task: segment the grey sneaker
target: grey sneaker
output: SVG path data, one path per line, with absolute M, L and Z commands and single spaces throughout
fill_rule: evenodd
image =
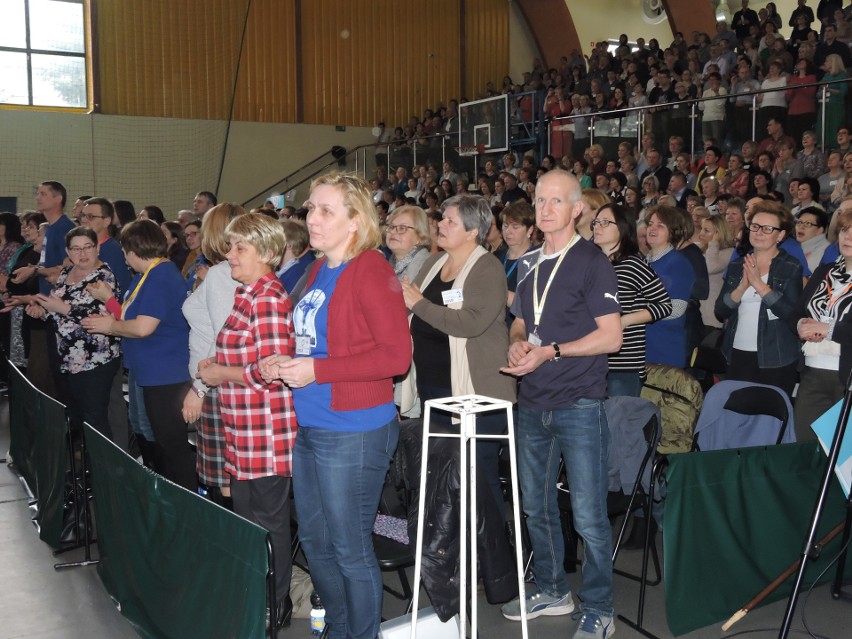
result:
M 575 608 L 570 592 L 563 596 L 558 598 L 543 592 L 538 592 L 526 595 L 526 607 L 527 619 L 532 619 L 542 616 L 556 616 L 570 614 Z M 516 621 L 521 621 L 520 601 L 518 597 L 502 606 L 501 611 L 504 617 L 509 620 Z
M 612 617 L 606 616 L 602 616 L 592 612 L 584 612 L 580 621 L 579 626 L 574 635 L 573 639 L 607 639 L 613 635 L 615 631 L 614 621 Z

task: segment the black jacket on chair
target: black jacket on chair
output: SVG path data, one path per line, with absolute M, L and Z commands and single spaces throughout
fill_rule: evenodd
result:
M 459 612 L 460 548 L 459 459 L 458 440 L 441 438 L 430 441 L 427 485 L 426 511 L 422 544 L 423 550 L 421 574 L 423 583 L 439 618 L 445 622 Z M 486 481 L 480 476 L 477 480 L 477 547 L 480 575 L 484 582 L 486 598 L 490 604 L 505 603 L 518 595 L 517 575 L 513 550 L 507 538 L 501 504 L 496 504 Z M 408 517 L 409 539 L 415 544 L 417 525 L 422 444 L 422 421 L 410 420 L 401 424 L 400 441 L 393 461 L 398 473 L 397 483 L 404 486 L 409 500 Z

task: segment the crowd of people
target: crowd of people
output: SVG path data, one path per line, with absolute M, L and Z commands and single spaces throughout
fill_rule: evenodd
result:
M 192 491 L 203 485 L 210 498 L 271 531 L 278 597 L 268 623 L 281 626 L 290 621 L 290 483 L 302 542 L 332 637 L 375 638 L 381 616 L 382 580 L 370 538 L 385 478 L 399 440 L 400 420 L 419 417 L 428 399 L 475 393 L 518 403 L 519 475 L 534 561 L 535 586 L 523 594 L 528 617 L 569 614 L 575 606 L 563 566 L 562 535 L 555 494 L 560 458 L 564 458 L 577 530 L 586 543 L 577 639 L 604 639 L 614 632 L 610 527 L 605 514 L 609 436 L 603 402 L 609 396 L 639 396 L 649 362 L 687 370 L 696 346 L 716 347 L 727 361 L 726 378 L 778 386 L 794 400 L 797 437 L 811 437 L 810 423 L 841 397 L 852 363 L 848 314 L 852 301 L 852 166 L 846 83 L 830 84 L 824 123 L 810 82 L 843 79 L 849 64 L 849 10 L 821 1 L 815 17 L 803 0 L 790 20 L 794 35 L 784 41 L 772 2 L 758 15 L 744 1 L 730 28 L 721 21 L 714 37 L 696 33 L 689 45 L 679 33 L 668 49 L 623 37 L 612 55 L 603 43 L 586 59 L 575 52 L 549 71 L 537 63 L 520 86 L 505 80 L 503 92 L 538 91 L 548 116 L 575 115 L 645 104 L 662 106 L 647 116 L 640 146 L 622 138 L 612 150 L 582 143 L 588 132 L 575 120 L 571 150 L 560 158 L 523 149 L 481 158 L 481 165 L 468 172 L 426 153 L 422 164 L 398 163 L 383 148 L 430 144 L 430 136 L 458 131 L 458 104 L 436 107 L 391 136 L 380 127 L 376 171 L 369 181 L 339 173 L 316 178 L 304 207 L 275 210 L 271 200 L 251 212 L 202 191 L 171 221 L 157 205 L 136 209 L 128 201 L 81 195 L 67 217 L 65 186 L 52 180 L 38 186 L 35 211 L 0 214 L 0 332 L 6 354 L 39 388 L 65 402 L 73 429 L 87 422 L 161 475 Z M 502 511 L 497 444 L 477 445 L 480 499 Z M 704 153 L 694 157 L 686 149 L 691 123 L 677 114 L 677 102 L 717 96 L 702 104 Z M 752 140 L 745 91 L 787 87 L 757 99 L 760 139 Z M 499 600 L 506 619 L 521 619 L 518 592 Z M 505 420 L 487 415 L 478 423 L 482 433 L 505 433 Z M 196 450 L 187 441 L 188 423 L 197 430 Z M 121 390 L 126 369 L 129 405 L 125 411 Z M 505 536 L 502 519 L 491 534 Z

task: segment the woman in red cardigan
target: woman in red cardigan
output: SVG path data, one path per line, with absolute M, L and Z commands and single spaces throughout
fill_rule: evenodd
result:
M 292 359 L 277 355 L 264 361 L 266 379 L 279 378 L 292 388 L 299 429 L 293 455 L 294 491 L 300 538 L 311 569 L 311 577 L 325 607 L 330 639 L 373 639 L 378 635 L 382 602 L 382 578 L 372 545 L 372 530 L 387 469 L 397 443 L 399 430 L 393 398 L 393 377 L 407 373 L 411 360 L 411 342 L 401 288 L 391 266 L 377 249 L 382 239 L 369 185 L 358 177 L 331 173 L 312 182 L 307 223 L 312 246 L 326 254 L 311 270 L 303 297 L 294 310 L 296 356 Z

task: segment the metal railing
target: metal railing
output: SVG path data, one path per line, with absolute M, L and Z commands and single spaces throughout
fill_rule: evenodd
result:
M 551 143 L 554 127 L 572 124 L 577 127 L 576 121 L 589 120 L 588 125 L 580 124 L 584 129 L 588 129 L 588 135 L 577 136 L 575 131 L 574 139 L 589 139 L 589 145 L 594 144 L 596 123 L 616 120 L 635 119 L 635 132 L 637 148 L 641 148 L 641 140 L 645 130 L 645 117 L 648 113 L 671 111 L 675 105 L 680 106 L 687 105 L 690 110 L 689 116 L 690 128 L 689 153 L 695 156 L 695 125 L 699 119 L 698 112 L 700 103 L 718 100 L 737 100 L 743 97 L 751 97 L 751 140 L 759 141 L 757 133 L 758 96 L 770 93 L 816 87 L 820 95 L 818 101 L 821 108 L 821 129 L 820 134 L 822 151 L 825 151 L 825 133 L 827 100 L 827 91 L 831 85 L 851 82 L 852 77 L 830 81 L 789 85 L 783 87 L 754 91 L 730 93 L 723 96 L 692 98 L 665 103 L 575 115 L 561 116 L 548 120 L 548 153 L 552 150 Z M 599 136 L 597 137 L 618 137 L 626 139 L 631 136 Z M 628 130 L 633 133 L 633 125 Z M 623 130 L 619 126 L 619 133 Z
M 538 106 L 532 109 L 530 121 L 518 116 L 520 110 L 512 107 L 509 119 L 510 145 L 523 143 L 538 147 L 541 152 L 552 152 L 551 144 L 554 127 L 589 120 L 584 126 L 588 131 L 589 136 L 580 136 L 580 140 L 588 140 L 590 145 L 595 143 L 595 138 L 628 139 L 635 136 L 637 148 L 641 147 L 641 140 L 646 129 L 644 121 L 648 113 L 672 110 L 674 105 L 689 107 L 690 136 L 689 153 L 695 156 L 696 144 L 695 134 L 700 103 L 716 100 L 738 100 L 744 97 L 751 97 L 751 140 L 757 140 L 758 96 L 769 93 L 815 87 L 820 94 L 818 102 L 821 108 L 821 147 L 825 151 L 825 131 L 828 88 L 833 85 L 852 82 L 852 77 L 832 81 L 790 85 L 779 88 L 733 93 L 722 96 L 689 99 L 676 102 L 557 117 L 546 120 Z M 384 156 L 383 163 L 389 174 L 401 165 L 408 169 L 428 161 L 443 164 L 447 159 L 451 159 L 457 172 L 464 169 L 459 163 L 469 161 L 472 165 L 469 174 L 474 178 L 477 172 L 477 154 L 468 160 L 458 154 L 459 144 L 458 130 L 419 137 L 430 142 L 428 148 L 410 140 L 395 140 L 382 145 L 372 142 L 356 146 L 337 158 L 332 151 L 327 151 L 245 201 L 243 206 L 261 203 L 271 193 L 298 189 L 333 168 L 342 167 L 366 179 L 378 163 L 372 156 Z M 529 94 L 525 93 L 511 96 L 516 102 Z M 606 135 L 614 131 L 613 123 L 617 123 L 617 135 Z M 511 137 L 512 129 L 517 129 L 518 135 Z

